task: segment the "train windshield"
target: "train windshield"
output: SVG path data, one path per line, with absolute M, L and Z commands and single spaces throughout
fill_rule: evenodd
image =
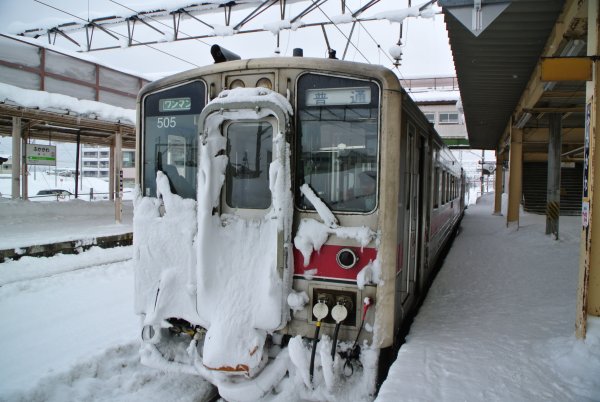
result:
M 378 165 L 379 88 L 374 82 L 312 74 L 308 74 L 301 77 L 298 82 L 298 102 L 297 153 L 296 166 L 297 170 L 296 205 L 302 209 L 314 209 L 310 202 L 297 190 L 303 183 L 307 183 L 331 210 L 343 212 L 360 212 L 365 213 L 375 210 L 377 201 Z
M 267 209 L 271 204 L 271 193 L 269 187 L 269 166 L 272 161 L 273 127 L 268 121 L 254 121 L 252 122 L 235 122 L 228 125 L 226 130 L 228 162 L 226 173 L 226 204 L 232 208 L 257 209 Z
M 205 105 L 205 86 L 201 81 L 197 81 L 148 95 L 144 100 L 143 107 L 143 124 L 142 155 L 143 164 L 142 187 L 145 196 L 156 196 L 156 171 L 161 170 L 169 179 L 171 192 L 185 198 L 196 198 L 196 190 L 198 117 Z

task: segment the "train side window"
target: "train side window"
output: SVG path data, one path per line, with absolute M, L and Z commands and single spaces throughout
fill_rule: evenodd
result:
M 440 187 L 440 170 L 437 166 L 435 169 L 433 190 L 433 208 L 437 208 L 439 207 Z
M 441 203 L 442 205 L 446 203 L 446 189 L 447 185 L 446 183 L 447 175 L 445 171 L 443 169 L 442 172 L 442 179 L 440 192 L 441 194 Z
M 225 184 L 226 194 L 225 198 L 228 206 L 233 208 L 252 209 L 267 209 L 271 204 L 271 193 L 269 187 L 269 166 L 272 161 L 273 127 L 268 121 L 254 121 L 250 122 L 232 122 L 226 128 L 228 164 L 226 170 L 226 177 Z

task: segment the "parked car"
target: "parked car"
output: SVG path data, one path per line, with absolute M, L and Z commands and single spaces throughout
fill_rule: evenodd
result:
M 32 199 L 43 200 L 58 200 L 71 199 L 73 195 L 70 191 L 62 189 L 46 189 L 44 190 L 40 190 L 35 197 L 36 198 L 32 197 Z

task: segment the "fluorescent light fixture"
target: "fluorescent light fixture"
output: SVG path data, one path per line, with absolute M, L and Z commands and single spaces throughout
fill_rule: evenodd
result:
M 515 125 L 516 128 L 522 129 L 527 123 L 532 116 L 532 114 L 528 112 L 526 112 L 522 114 L 518 120 Z

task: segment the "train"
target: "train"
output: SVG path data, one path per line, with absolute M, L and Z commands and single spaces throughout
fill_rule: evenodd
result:
M 373 396 L 382 377 L 382 362 L 388 361 L 402 340 L 401 334 L 426 292 L 445 247 L 459 227 L 465 208 L 465 174 L 455 157 L 404 89 L 396 75 L 384 66 L 299 56 L 251 59 L 215 58 L 215 63 L 151 82 L 142 89 L 137 99 L 137 193 L 134 200 L 135 313 L 140 316 L 141 363 L 160 369 L 198 375 L 213 383 L 222 397 L 229 401 L 256 400 L 277 390 L 277 384 L 293 376 L 305 399 L 327 399 L 333 390 L 360 384 L 361 391 Z M 215 54 L 229 55 L 215 45 Z

